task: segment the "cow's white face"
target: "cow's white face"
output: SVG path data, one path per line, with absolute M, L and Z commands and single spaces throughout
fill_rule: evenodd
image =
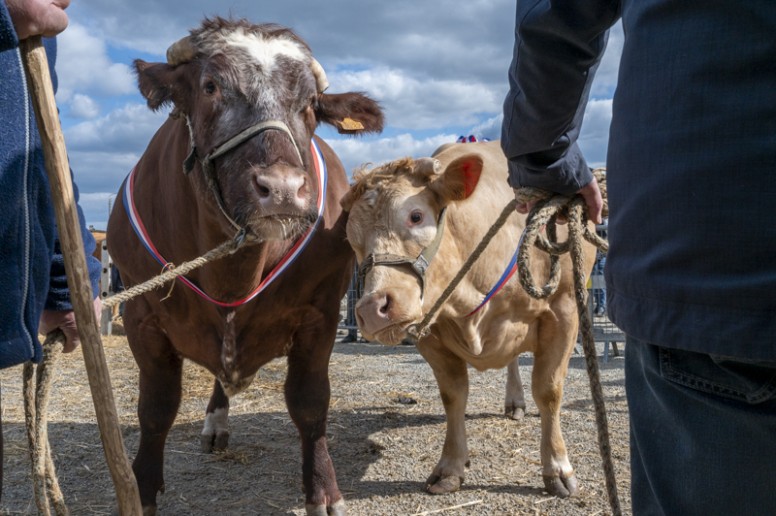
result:
M 482 165 L 481 159 L 475 156 L 457 160 L 443 172 L 438 169 L 438 161 L 427 159 L 414 161 L 409 159 L 399 160 L 357 176 L 357 181 L 343 201 L 343 206 L 350 211 L 347 227 L 347 237 L 361 266 L 371 256 L 395 255 L 413 260 L 436 239 L 440 213 L 449 202 L 468 197 L 476 184 Z M 367 339 L 393 345 L 399 344 L 407 335 L 407 327 L 420 321 L 424 314 L 424 301 L 429 304 L 435 300 L 425 300 L 420 278 L 408 264 L 390 265 L 383 264 L 372 267 L 364 277 L 363 294 L 356 304 L 356 318 L 362 332 Z M 432 259 L 429 270 L 441 261 Z

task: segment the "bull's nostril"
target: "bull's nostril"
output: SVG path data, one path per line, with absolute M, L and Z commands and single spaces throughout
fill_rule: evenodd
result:
M 381 315 L 387 315 L 391 307 L 391 297 L 386 295 L 383 299 L 383 301 L 380 305 L 378 310 Z
M 269 197 L 270 193 L 270 189 L 260 184 L 257 187 L 257 189 L 258 193 L 261 198 L 265 198 Z

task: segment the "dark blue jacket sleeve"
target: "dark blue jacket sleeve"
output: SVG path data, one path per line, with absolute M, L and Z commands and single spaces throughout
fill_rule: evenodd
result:
M 510 183 L 511 187 L 530 186 L 570 196 L 592 180 L 591 172 L 577 144 L 577 140 L 595 71 L 605 49 L 608 30 L 620 16 L 619 0 L 518 0 L 513 60 L 509 72 L 510 90 L 505 101 L 501 143 L 509 163 Z
M 19 42 L 4 0 L 0 4 L 0 51 L 8 50 L 17 47 Z

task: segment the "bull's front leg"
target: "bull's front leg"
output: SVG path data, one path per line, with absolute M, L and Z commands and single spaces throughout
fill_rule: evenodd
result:
M 206 411 L 204 426 L 200 437 L 201 449 L 204 453 L 210 453 L 216 451 L 224 450 L 228 447 L 229 435 L 228 417 L 229 409 L 229 399 L 225 393 L 220 382 L 217 378 L 214 382 L 214 387 Z
M 510 418 L 518 421 L 524 417 L 526 409 L 526 404 L 523 386 L 521 380 L 519 369 L 519 356 L 516 356 L 509 364 L 507 370 L 506 392 L 505 399 L 505 415 Z
M 306 496 L 306 511 L 308 515 L 319 516 L 345 516 L 347 511 L 345 502 L 339 490 L 333 465 L 327 448 L 326 428 L 330 395 L 330 386 L 328 374 L 329 361 L 336 334 L 337 314 L 332 318 L 333 324 L 306 330 L 302 333 L 295 336 L 293 345 L 288 356 L 288 372 L 285 384 L 285 397 L 289 413 L 300 434 L 302 451 L 303 483 Z
M 567 371 L 569 357 L 573 346 L 573 340 L 570 346 L 557 341 L 551 342 L 545 341 L 535 352 L 532 379 L 532 392 L 541 417 L 541 460 L 545 487 L 549 494 L 563 498 L 576 494 L 578 490 L 578 483 L 568 457 L 560 425 L 560 412 L 562 401 L 563 386 Z
M 139 369 L 139 389 L 138 412 L 140 431 L 140 440 L 137 453 L 132 466 L 138 485 L 144 516 L 155 515 L 157 506 L 156 497 L 158 492 L 164 492 L 163 463 L 164 449 L 166 438 L 177 414 L 181 398 L 182 370 L 182 359 L 174 351 L 166 337 L 157 329 L 141 328 L 127 323 L 128 305 L 125 321 L 129 341 Z
M 446 416 L 446 434 L 441 458 L 426 481 L 426 490 L 432 494 L 443 494 L 458 491 L 465 478 L 464 468 L 469 465 L 465 423 L 465 413 L 469 390 L 468 374 L 466 362 L 442 347 L 433 335 L 418 343 L 418 349 L 431 366 L 438 385 Z

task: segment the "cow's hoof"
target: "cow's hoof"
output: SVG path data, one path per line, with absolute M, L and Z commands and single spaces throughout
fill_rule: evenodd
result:
M 344 499 L 340 499 L 340 500 L 332 504 L 327 508 L 324 504 L 316 505 L 305 505 L 307 516 L 347 516 L 347 508 Z
M 438 475 L 431 475 L 426 482 L 426 491 L 431 494 L 437 495 L 451 493 L 458 491 L 463 482 L 463 478 L 459 476 L 453 475 L 442 477 Z
M 154 506 L 144 506 L 143 509 L 143 516 L 156 516 L 157 514 L 157 506 L 153 505 Z
M 578 481 L 573 473 L 567 477 L 559 476 L 543 476 L 545 488 L 550 495 L 561 498 L 565 498 L 576 495 L 578 491 Z
M 212 434 L 201 434 L 201 451 L 204 453 L 210 453 L 216 451 L 223 451 L 228 448 L 229 434 L 228 432 L 221 432 L 214 435 Z
M 520 420 L 524 418 L 525 414 L 525 407 L 523 407 L 512 405 L 505 405 L 505 415 L 509 418 L 515 420 Z

